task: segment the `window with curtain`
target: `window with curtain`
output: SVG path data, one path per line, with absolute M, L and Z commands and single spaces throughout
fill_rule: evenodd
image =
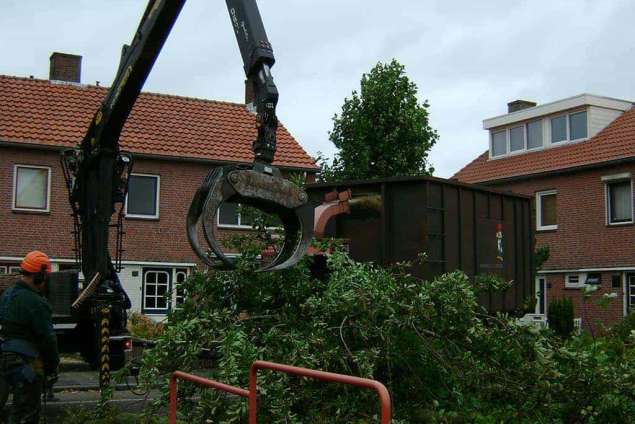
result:
M 507 134 L 506 130 L 498 132 L 492 134 L 492 141 L 491 156 L 493 157 L 503 155 L 507 153 Z
M 569 140 L 575 140 L 585 138 L 587 137 L 587 111 L 575 113 L 569 115 L 570 133 Z
M 49 198 L 50 168 L 44 167 L 15 165 L 14 188 L 14 209 L 21 210 L 40 211 L 45 212 L 49 211 Z
M 559 116 L 551 119 L 551 142 L 555 143 L 567 140 L 567 115 Z
M 610 224 L 633 222 L 632 201 L 632 192 L 630 179 L 625 181 L 607 183 L 607 192 L 608 198 L 607 205 L 609 209 L 607 215 Z
M 543 146 L 543 129 L 542 120 L 538 120 L 527 123 L 527 149 L 539 148 Z
M 510 129 L 510 151 L 512 152 L 526 149 L 525 148 L 525 130 L 524 126 L 519 126 Z

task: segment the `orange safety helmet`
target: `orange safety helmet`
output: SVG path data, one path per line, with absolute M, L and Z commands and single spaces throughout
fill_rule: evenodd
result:
M 32 251 L 27 254 L 24 258 L 22 262 L 20 267 L 23 271 L 34 274 L 40 272 L 44 269 L 47 273 L 51 273 L 51 263 L 49 257 L 44 253 L 40 251 Z

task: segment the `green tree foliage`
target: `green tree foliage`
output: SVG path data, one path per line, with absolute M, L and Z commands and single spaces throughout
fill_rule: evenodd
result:
M 534 273 L 540 270 L 545 262 L 549 259 L 550 255 L 550 248 L 546 244 L 542 246 L 537 246 L 535 249 L 533 259 Z
M 354 91 L 351 97 L 345 99 L 341 114 L 333 116 L 334 125 L 329 137 L 338 150 L 331 165 L 321 157 L 318 161 L 323 169 L 319 178 L 323 181 L 337 181 L 355 179 L 379 178 L 402 175 L 414 175 L 431 174 L 433 170 L 428 161 L 428 153 L 438 138 L 437 132 L 430 127 L 427 101 L 420 103 L 417 97 L 417 86 L 406 75 L 404 66 L 394 59 L 388 64 L 378 63 L 369 73 L 362 76 L 360 92 Z
M 570 337 L 574 330 L 574 307 L 570 298 L 558 298 L 550 302 L 548 309 L 548 317 L 549 327 L 559 336 L 565 339 Z
M 247 387 L 249 365 L 259 359 L 377 379 L 389 388 L 394 404 L 395 423 L 503 422 L 532 423 L 630 422 L 635 413 L 635 352 L 630 341 L 574 337 L 565 341 L 530 326 L 521 326 L 507 315 L 489 316 L 477 303 L 477 290 L 462 272 L 454 272 L 424 283 L 411 275 L 406 265 L 391 269 L 353 262 L 344 252 L 336 251 L 328 258 L 329 275 L 320 281 L 312 278 L 306 261 L 293 269 L 275 273 L 253 273 L 257 249 L 245 248 L 238 271 L 196 274 L 185 283 L 188 297 L 180 309 L 173 311 L 153 350 L 145 353 L 140 378 L 148 385 L 160 383 L 165 391 L 169 374 L 176 369 L 202 374 L 232 385 Z M 259 374 L 259 423 L 377 423 L 377 399 L 375 393 L 267 372 Z M 211 390 L 199 390 L 185 383 L 179 385 L 179 411 L 184 422 L 245 423 L 246 402 Z M 479 289 L 492 290 L 487 278 L 479 278 Z M 202 370 L 201 356 L 212 358 L 213 364 Z

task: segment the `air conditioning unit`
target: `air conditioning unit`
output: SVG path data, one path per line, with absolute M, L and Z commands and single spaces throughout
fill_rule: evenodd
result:
M 529 313 L 520 318 L 516 320 L 519 325 L 531 325 L 541 329 L 547 328 L 548 324 L 546 315 L 542 314 L 529 314 Z

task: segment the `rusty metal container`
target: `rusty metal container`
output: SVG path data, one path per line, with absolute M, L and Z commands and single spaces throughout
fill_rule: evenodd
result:
M 399 177 L 390 179 L 343 182 L 335 184 L 310 184 L 306 189 L 314 205 L 319 205 L 327 192 L 350 189 L 352 193 L 351 213 L 335 216 L 326 227 L 326 236 L 347 239 L 351 257 L 359 261 L 370 261 L 383 265 L 406 261 L 414 262 L 413 274 L 424 279 L 430 279 L 443 273 L 459 269 L 472 278 L 478 275 L 494 274 L 514 283 L 505 293 L 484 293 L 478 301 L 490 311 L 512 311 L 534 297 L 533 258 L 533 228 L 531 222 L 531 206 L 529 197 L 432 177 Z M 417 261 L 421 253 L 425 253 L 425 261 Z

